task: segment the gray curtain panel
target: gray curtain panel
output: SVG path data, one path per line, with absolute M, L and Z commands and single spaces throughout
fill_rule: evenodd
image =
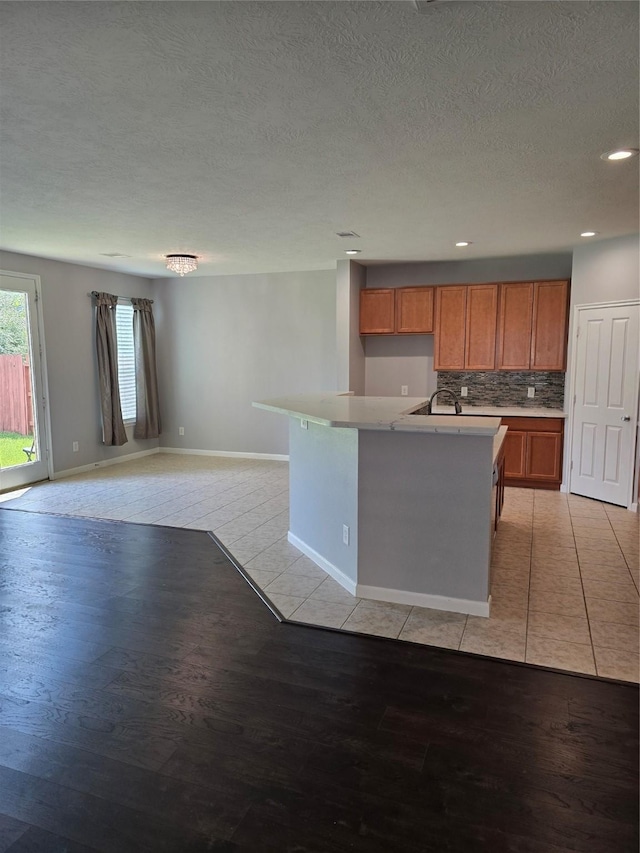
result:
M 96 343 L 103 432 L 103 444 L 113 446 L 120 446 L 128 442 L 122 416 L 118 377 L 117 345 L 115 319 L 115 309 L 119 297 L 107 293 L 101 292 L 96 294 Z
M 136 385 L 136 421 L 133 436 L 137 439 L 157 438 L 161 432 L 156 363 L 155 326 L 151 301 L 146 299 L 131 298 L 134 310 L 133 331 L 135 355 Z

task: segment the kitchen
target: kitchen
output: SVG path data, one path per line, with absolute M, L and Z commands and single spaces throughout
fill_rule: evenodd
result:
M 396 265 L 398 287 L 381 288 L 378 284 L 387 283 L 374 266 L 363 272 L 351 265 L 350 273 L 359 296 L 358 325 L 352 322 L 351 329 L 358 333 L 364 356 L 364 378 L 365 396 L 359 399 L 371 407 L 384 398 L 372 399 L 371 392 L 388 393 L 387 406 L 395 405 L 396 420 L 390 430 L 411 429 L 406 414 L 426 411 L 412 398 L 391 398 L 392 391 L 410 394 L 415 386 L 404 385 L 411 374 L 426 392 L 447 388 L 453 389 L 467 414 L 500 417 L 509 429 L 502 451 L 505 458 L 505 484 L 519 490 L 506 489 L 506 506 L 519 504 L 525 489 L 545 490 L 534 493 L 541 507 L 541 518 L 546 522 L 545 511 L 561 519 L 568 499 L 558 493 L 562 483 L 566 409 L 564 405 L 566 360 L 569 319 L 569 280 L 556 278 L 549 280 L 418 286 L 409 278 L 411 265 Z M 536 610 L 560 610 L 557 604 L 576 607 L 569 614 L 578 620 L 588 615 L 573 596 L 579 591 L 583 596 L 598 588 L 587 548 L 582 560 L 586 577 L 578 588 L 578 564 L 572 531 L 576 532 L 579 546 L 584 518 L 578 518 L 573 527 L 555 530 L 553 521 L 549 530 L 536 527 L 537 545 L 552 548 L 545 568 L 556 569 L 559 577 L 547 586 L 555 590 L 556 603 L 541 603 L 538 593 Z M 296 399 L 288 400 L 267 400 L 264 407 L 291 415 L 290 438 L 292 469 L 295 473 L 295 449 L 300 442 L 300 419 L 309 420 L 307 429 L 323 422 L 322 414 L 331 419 L 331 405 L 329 401 Z M 482 579 L 504 574 L 505 564 L 517 559 L 518 533 L 510 543 L 511 530 L 506 537 L 498 537 L 492 560 L 479 548 Z M 438 599 L 438 594 L 420 600 L 425 608 L 466 612 L 470 621 L 489 614 L 474 603 Z M 418 602 L 420 598 L 381 588 L 392 584 L 369 585 L 364 582 L 358 591 L 366 598 L 395 602 Z M 291 541 L 332 575 L 331 566 L 318 559 L 313 548 L 306 548 L 294 531 L 295 516 L 292 511 Z M 556 648 L 556 652 L 575 653 L 587 637 L 575 634 L 564 637 L 569 642 Z M 351 385 L 358 369 L 358 350 L 351 335 Z M 458 530 L 461 539 L 466 535 L 463 522 L 451 515 L 445 528 Z M 453 408 L 437 404 L 433 414 L 450 413 L 447 424 L 455 424 Z M 347 590 L 357 594 L 358 588 L 338 573 L 332 574 Z M 575 659 L 566 667 L 591 672 L 585 656 L 582 664 Z M 493 613 L 504 613 L 505 596 L 499 593 Z M 630 487 L 634 460 L 630 456 L 624 464 Z M 397 579 L 397 565 L 404 562 L 406 555 L 398 547 L 394 571 Z M 427 540 L 444 525 L 431 527 L 425 522 Z M 377 549 L 364 547 L 368 562 L 374 560 Z M 373 527 L 369 526 L 361 542 L 371 544 Z M 524 652 L 505 652 L 504 656 L 524 660 Z M 600 525 L 595 511 L 586 524 Z M 590 511 L 573 502 L 576 514 Z M 543 551 L 539 550 L 539 555 L 532 558 L 533 565 L 543 559 Z M 296 499 L 302 503 L 302 489 L 295 488 Z M 624 402 L 634 410 L 637 397 Z M 541 579 L 534 577 L 531 582 L 534 592 Z M 625 596 L 634 589 L 626 585 L 625 592 L 613 594 Z M 432 502 L 442 498 L 435 489 L 431 498 Z M 550 662 L 543 649 L 539 662 Z M 626 576 L 626 569 L 614 579 L 621 582 Z M 607 564 L 609 557 L 601 551 L 599 558 Z M 534 648 L 541 638 L 533 638 L 529 647 Z M 555 544 L 568 549 L 553 552 Z M 608 566 L 602 573 L 611 574 L 615 570 Z M 359 405 L 357 396 L 351 399 L 351 405 Z M 530 557 L 524 553 L 520 561 L 526 563 Z M 303 619 L 302 610 L 291 618 Z M 428 631 L 422 635 L 433 638 L 437 635 Z M 384 534 L 378 543 L 379 548 L 384 543 Z M 377 287 L 367 287 L 370 279 Z M 558 638 L 549 637 L 552 646 Z M 630 342 L 632 353 L 637 344 Z M 377 419 L 371 408 L 372 422 Z M 374 429 L 382 427 L 379 419 Z M 430 565 L 427 556 L 422 564 Z M 377 485 L 382 492 L 382 479 Z
M 438 387 L 428 399 L 343 395 L 339 397 L 292 396 L 253 404 L 290 417 L 290 472 L 291 518 L 289 539 L 344 587 L 361 597 L 489 616 L 491 603 L 490 574 L 492 544 L 503 502 L 505 485 L 560 489 L 564 414 L 562 404 L 566 354 L 569 284 L 568 280 L 362 289 L 359 295 L 359 337 L 433 334 Z M 458 379 L 473 385 L 474 401 L 462 419 L 458 394 L 468 399 L 468 385 L 458 386 Z M 530 407 L 511 405 L 524 382 Z M 434 405 L 435 397 L 453 397 L 456 407 Z M 450 374 L 454 371 L 482 371 L 479 383 L 472 372 Z M 535 398 L 536 384 L 544 389 L 541 400 Z M 340 515 L 342 519 L 342 543 L 338 541 Z

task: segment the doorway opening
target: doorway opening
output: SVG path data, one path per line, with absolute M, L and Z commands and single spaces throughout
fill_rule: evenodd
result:
M 48 412 L 43 369 L 44 352 L 39 311 L 38 277 L 14 273 L 0 273 L 0 492 L 49 478 Z

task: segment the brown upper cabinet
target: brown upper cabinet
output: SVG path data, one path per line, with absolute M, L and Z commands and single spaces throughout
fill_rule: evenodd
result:
M 396 332 L 400 334 L 432 333 L 434 328 L 434 287 L 413 287 L 411 288 L 399 288 L 396 292 Z
M 434 287 L 414 287 L 410 288 L 381 289 L 375 288 L 360 290 L 360 334 L 424 334 L 433 332 L 433 317 Z
M 466 324 L 465 333 L 465 370 L 495 370 L 496 324 L 498 301 L 498 286 L 494 284 L 485 285 L 470 285 L 467 289 Z
M 546 281 L 527 283 L 507 283 L 501 285 L 498 325 L 497 370 L 525 370 L 560 371 L 565 369 L 566 358 L 568 281 Z
M 568 281 L 547 281 L 534 283 L 534 292 L 531 353 L 531 369 L 542 371 L 565 370 L 566 364 L 568 293 Z
M 436 321 L 434 351 L 434 370 L 495 370 L 496 321 L 498 300 L 498 284 L 480 285 L 443 286 L 436 288 Z
M 360 294 L 360 334 L 393 334 L 395 330 L 395 289 L 361 289 Z

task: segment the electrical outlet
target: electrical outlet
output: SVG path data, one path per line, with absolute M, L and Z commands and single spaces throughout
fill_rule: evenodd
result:
M 184 427 L 179 427 L 179 431 L 178 429 L 179 435 L 183 436 L 185 434 L 185 430 Z
M 343 540 L 343 544 L 344 544 L 348 546 L 349 545 L 350 537 L 350 529 L 348 525 L 343 525 L 343 534 L 342 536 Z
M 468 395 L 468 388 L 467 386 L 463 386 L 461 387 L 461 391 L 460 393 L 461 397 L 467 397 Z
M 527 391 L 527 397 L 530 398 L 534 398 L 535 396 L 535 386 L 528 386 Z
M 79 450 L 79 442 L 74 440 L 72 446 L 73 452 L 78 452 Z
M 401 385 L 401 396 L 408 396 L 408 387 L 407 385 L 403 385 L 402 387 Z
M 308 430 L 308 420 L 303 418 L 302 417 L 300 424 L 302 429 Z

